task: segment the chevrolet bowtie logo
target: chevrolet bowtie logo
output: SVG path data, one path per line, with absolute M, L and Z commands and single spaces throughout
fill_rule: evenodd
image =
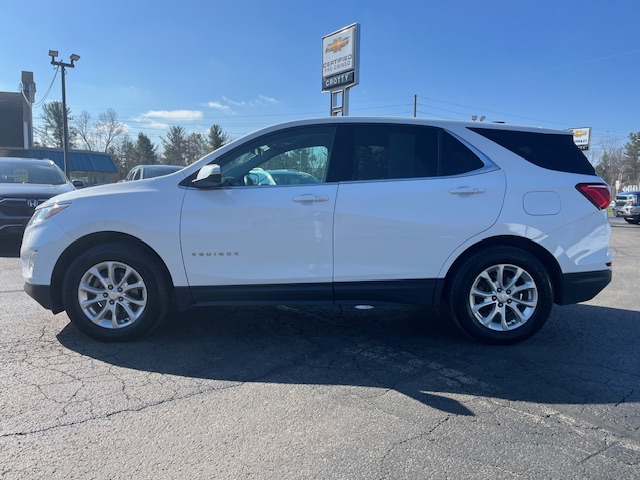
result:
M 348 37 L 343 39 L 342 37 L 339 37 L 336 39 L 330 44 L 326 47 L 325 53 L 328 52 L 332 52 L 336 53 L 338 52 L 345 46 L 349 43 L 349 39 Z

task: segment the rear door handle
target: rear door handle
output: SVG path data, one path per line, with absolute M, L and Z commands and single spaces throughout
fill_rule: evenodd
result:
M 302 203 L 312 203 L 325 202 L 329 200 L 329 198 L 325 196 L 321 196 L 313 194 L 305 194 L 293 198 L 294 203 L 295 202 Z
M 449 192 L 452 194 L 459 195 L 467 195 L 480 194 L 485 193 L 485 189 L 483 188 L 474 187 L 468 186 L 462 186 L 450 190 Z

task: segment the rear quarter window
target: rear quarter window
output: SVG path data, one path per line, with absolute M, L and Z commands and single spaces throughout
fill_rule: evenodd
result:
M 595 170 L 583 153 L 574 143 L 571 135 L 517 131 L 470 127 L 469 129 L 483 136 L 516 154 L 533 164 L 546 169 L 570 173 L 596 175 Z

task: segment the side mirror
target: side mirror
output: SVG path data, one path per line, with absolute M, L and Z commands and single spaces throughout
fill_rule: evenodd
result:
M 205 166 L 201 168 L 197 175 L 196 179 L 192 180 L 192 185 L 197 188 L 205 189 L 218 187 L 222 184 L 222 180 L 221 169 L 219 165 L 215 164 L 211 164 Z
M 79 189 L 84 187 L 85 186 L 84 181 L 80 180 L 73 180 L 72 183 L 75 188 Z

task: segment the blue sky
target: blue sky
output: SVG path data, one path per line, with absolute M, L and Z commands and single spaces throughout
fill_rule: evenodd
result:
M 67 75 L 67 102 L 74 115 L 86 110 L 94 117 L 112 107 L 134 138 L 141 130 L 157 144 L 169 125 L 181 125 L 188 131 L 205 131 L 216 122 L 234 138 L 271 124 L 294 119 L 329 115 L 330 95 L 321 92 L 321 37 L 357 21 L 361 27 L 360 84 L 350 91 L 350 115 L 412 116 L 414 95 L 418 95 L 418 116 L 467 120 L 473 115 L 485 115 L 488 120 L 556 128 L 593 127 L 594 142 L 616 136 L 623 146 L 630 132 L 640 131 L 640 3 L 636 0 L 584 1 L 536 0 L 365 1 L 327 2 L 234 0 L 226 2 L 184 1 L 175 2 L 121 1 L 97 2 L 64 0 L 21 2 L 0 1 L 0 91 L 18 91 L 22 70 L 34 72 L 38 103 L 53 84 L 46 101 L 61 99 L 60 75 L 55 80 L 48 51 L 57 49 L 65 62 L 73 52 L 82 57 Z M 38 119 L 42 108 L 34 109 L 34 117 Z

